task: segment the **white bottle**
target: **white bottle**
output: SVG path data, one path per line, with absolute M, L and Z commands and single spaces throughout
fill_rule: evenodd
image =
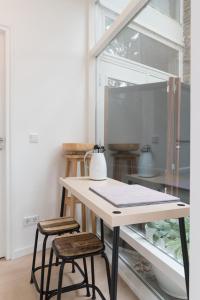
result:
M 141 154 L 139 158 L 138 165 L 138 175 L 141 177 L 151 177 L 155 176 L 155 172 L 154 167 L 155 169 L 153 157 L 151 150 L 151 148 L 149 145 L 145 145 L 141 150 Z
M 105 158 L 104 153 L 105 150 L 104 147 L 102 147 L 95 145 L 95 147 L 93 151 L 90 151 L 86 153 L 85 158 L 86 160 L 86 156 L 90 153 L 91 153 L 91 158 L 89 170 L 89 175 L 90 179 L 95 180 L 106 180 L 107 178 L 107 167 Z

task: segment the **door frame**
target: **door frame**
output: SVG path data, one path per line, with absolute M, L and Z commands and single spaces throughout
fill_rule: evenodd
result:
M 11 35 L 10 32 L 10 28 L 6 26 L 0 24 L 0 31 L 4 33 L 5 37 L 5 137 L 6 141 L 5 154 L 5 179 L 4 183 L 5 187 L 5 193 L 4 198 L 6 203 L 5 208 L 5 227 L 6 249 L 6 259 L 10 259 L 12 257 L 11 246 L 11 229 L 12 225 L 11 223 L 12 217 L 11 208 L 10 185 L 10 110 L 11 96 L 10 73 L 10 60 L 11 62 L 10 55 L 11 57 L 10 44 L 11 46 L 10 39 Z

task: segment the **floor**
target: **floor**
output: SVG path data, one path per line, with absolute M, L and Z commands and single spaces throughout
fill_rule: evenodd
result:
M 17 259 L 10 261 L 0 260 L 0 300 L 35 300 L 39 299 L 38 295 L 33 286 L 29 282 L 31 262 L 32 256 L 29 255 L 22 258 Z M 103 261 L 101 257 L 97 257 L 95 260 L 95 270 L 96 282 L 98 282 L 98 285 L 108 300 L 108 288 L 107 288 L 105 267 Z M 119 277 L 118 288 L 118 300 L 139 300 L 132 292 L 124 282 Z M 67 293 L 62 295 L 62 300 L 66 299 L 71 300 L 84 300 L 89 298 L 84 297 L 85 290 L 81 290 L 73 292 Z M 78 273 L 74 274 L 70 272 L 71 269 L 68 265 L 65 272 L 64 284 L 71 282 L 77 282 L 80 277 Z M 52 282 L 55 288 L 57 281 L 57 269 L 54 269 L 52 275 Z M 101 299 L 98 296 L 97 299 Z M 56 299 L 55 297 L 51 299 Z

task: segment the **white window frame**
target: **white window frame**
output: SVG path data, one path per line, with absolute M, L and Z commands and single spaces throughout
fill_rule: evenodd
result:
M 91 142 L 95 143 L 95 130 L 96 100 L 97 87 L 96 86 L 97 77 L 96 70 L 96 59 L 113 39 L 143 8 L 148 4 L 149 0 L 132 0 L 130 4 L 126 8 L 117 18 L 109 29 L 104 34 L 95 45 L 95 30 L 94 26 L 95 10 L 95 3 L 93 0 L 89 0 L 89 19 L 88 26 L 89 24 L 88 32 L 89 30 L 88 49 L 88 93 L 88 114 L 89 112 L 88 119 L 88 138 Z
M 98 16 L 96 9 L 95 1 L 89 0 L 89 33 L 88 50 L 89 48 L 88 55 L 88 113 L 89 111 L 88 120 L 88 138 L 91 142 L 95 142 L 95 130 L 96 102 L 97 88 L 96 83 L 98 79 L 97 76 L 97 68 L 96 59 L 98 56 L 121 30 L 148 4 L 149 0 L 132 0 L 130 4 L 126 8 L 115 20 L 111 26 L 102 36 L 95 45 L 96 37 L 94 21 L 95 17 L 100 17 L 99 27 L 101 27 L 98 31 L 102 30 L 102 28 L 105 19 L 105 15 Z M 135 24 L 130 27 L 166 45 L 179 51 L 179 60 L 182 61 L 183 57 L 183 46 L 179 38 L 179 43 L 175 43 L 174 41 L 164 38 L 157 33 L 137 24 Z M 179 64 L 179 77 L 183 78 L 183 73 L 182 64 Z
M 12 225 L 13 227 L 12 218 L 12 205 L 11 201 L 10 180 L 10 172 L 11 174 L 10 167 L 10 105 L 11 97 L 10 74 L 10 67 L 11 63 L 10 58 L 11 49 L 10 51 L 11 29 L 8 27 L 0 24 L 0 29 L 5 35 L 5 91 L 5 137 L 6 141 L 5 154 L 5 179 L 4 183 L 5 187 L 5 204 L 6 202 L 5 209 L 5 227 L 6 234 L 5 232 L 6 238 L 6 259 L 9 260 L 12 256 Z
M 174 41 L 166 38 L 157 32 L 150 30 L 146 27 L 140 25 L 135 22 L 133 23 L 134 22 L 130 23 L 128 27 L 145 35 L 179 52 L 179 61 L 183 61 L 183 49 L 184 47 L 183 40 L 181 39 Z M 114 20 L 118 14 L 103 7 L 102 8 L 99 12 L 96 9 L 96 18 L 101 21 L 99 22 L 98 23 L 98 27 L 97 25 L 96 30 L 98 33 L 96 37 L 95 35 L 95 40 L 98 40 L 98 37 L 102 35 L 105 31 L 105 21 L 106 17 L 108 17 Z M 178 76 L 182 79 L 183 79 L 183 68 L 182 64 L 179 64 L 179 72 Z M 181 17 L 183 13 L 182 0 L 181 2 L 181 9 L 180 7 L 181 13 Z M 177 24 L 177 28 L 181 27 L 182 22 L 180 23 L 176 22 Z M 171 22 L 174 22 L 173 18 Z M 156 10 L 152 8 L 152 9 L 156 11 Z M 165 18 L 169 19 L 168 17 Z

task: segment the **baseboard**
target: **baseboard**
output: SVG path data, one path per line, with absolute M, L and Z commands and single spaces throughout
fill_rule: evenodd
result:
M 20 258 L 21 257 L 32 254 L 33 252 L 34 245 L 32 243 L 32 245 L 24 247 L 25 248 L 21 248 L 14 250 L 12 255 L 11 258 L 12 259 Z M 40 251 L 42 250 L 42 241 L 41 241 L 37 243 L 39 244 L 38 245 L 37 250 Z M 51 244 L 51 240 L 50 238 L 47 242 L 47 248 L 50 248 Z

